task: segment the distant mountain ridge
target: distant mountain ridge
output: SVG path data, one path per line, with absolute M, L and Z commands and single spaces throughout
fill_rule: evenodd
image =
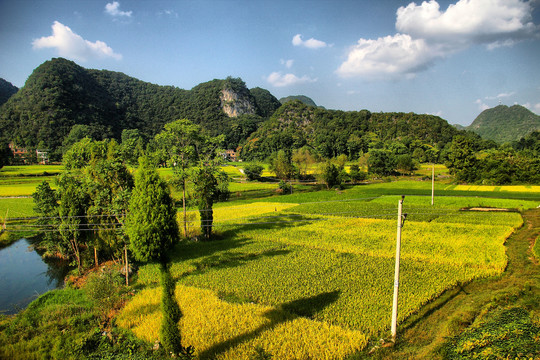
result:
M 98 138 L 119 138 L 123 129 L 138 129 L 148 139 L 163 129 L 163 124 L 186 117 L 200 126 L 210 135 L 225 134 L 227 147 L 234 147 L 256 129 L 259 123 L 274 112 L 281 104 L 268 91 L 256 90 L 252 93 L 240 78 L 217 79 L 197 85 L 189 91 L 170 86 L 162 86 L 149 83 L 130 77 L 122 73 L 104 70 L 85 69 L 74 62 L 61 58 L 55 58 L 42 64 L 33 71 L 23 87 L 0 107 L 0 137 L 4 142 L 15 141 L 18 145 L 34 148 L 40 146 L 56 151 L 60 148 L 63 140 L 75 124 L 89 126 L 91 134 L 97 134 Z
M 13 85 L 9 82 L 1 78 L 0 79 L 0 105 L 4 104 L 7 100 L 19 90 L 17 87 Z
M 298 100 L 305 104 L 305 105 L 317 107 L 316 103 L 310 98 L 304 95 L 293 95 L 285 97 L 279 99 L 280 104 L 284 104 L 290 101 Z
M 520 105 L 514 105 L 509 107 L 505 105 L 500 105 L 493 108 L 483 111 L 466 129 L 474 132 L 486 139 L 495 141 L 500 144 L 519 140 L 525 136 L 536 130 L 540 130 L 540 116 L 535 114 L 526 108 Z

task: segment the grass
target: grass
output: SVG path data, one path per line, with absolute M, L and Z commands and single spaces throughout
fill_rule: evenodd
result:
M 251 306 L 276 309 L 286 306 L 293 318 L 304 318 L 317 324 L 360 333 L 365 338 L 384 335 L 388 328 L 388 319 L 391 309 L 394 246 L 396 225 L 394 220 L 368 218 L 376 211 L 384 209 L 395 219 L 396 196 L 386 196 L 359 198 L 367 187 L 355 187 L 341 192 L 327 191 L 272 197 L 273 203 L 234 201 L 216 207 L 216 228 L 221 240 L 206 243 L 186 242 L 175 249 L 171 271 L 183 293 L 204 289 L 210 298 L 218 297 L 224 307 L 206 320 L 184 326 L 181 331 L 200 334 L 192 338 L 200 357 L 249 358 L 248 348 L 261 347 L 270 354 L 278 351 L 262 339 L 273 334 L 274 326 L 268 329 L 257 320 L 247 324 L 237 319 L 245 314 L 228 319 L 226 305 L 247 311 Z M 460 208 L 467 206 L 505 206 L 515 208 L 533 207 L 534 202 L 510 199 L 485 199 L 473 197 L 440 197 L 435 207 L 429 206 L 429 198 L 418 196 L 406 196 L 407 208 L 419 215 L 431 208 L 430 216 L 420 216 L 418 221 L 407 220 L 403 234 L 399 322 L 403 323 L 420 311 L 424 306 L 459 284 L 466 284 L 475 279 L 500 275 L 508 265 L 503 242 L 522 222 L 519 213 L 485 213 L 459 212 Z M 139 270 L 139 284 L 150 291 L 157 285 L 157 265 L 146 265 Z M 145 337 L 158 326 L 157 320 L 145 315 L 140 320 L 124 325 Z M 282 337 L 281 346 L 288 349 L 306 348 L 306 344 Z M 143 309 L 150 292 L 135 296 L 138 308 Z M 222 330 L 219 324 L 207 325 L 214 317 L 222 320 L 226 329 L 233 328 L 233 332 Z M 319 350 L 311 349 L 301 357 L 320 358 Z M 199 309 L 190 316 L 200 319 L 211 311 Z M 327 299 L 332 293 L 331 300 L 323 301 L 324 306 L 317 306 L 321 298 Z M 214 328 L 223 337 L 213 338 Z M 138 311 L 134 310 L 127 318 L 137 317 Z M 348 348 L 347 355 L 360 351 Z M 329 355 L 338 346 L 327 348 Z M 193 306 L 183 300 L 180 306 Z M 329 358 L 342 358 L 340 353 Z M 283 322 L 289 326 L 294 327 L 293 323 Z M 318 343 L 312 339 L 308 343 Z
M 505 248 L 507 237 L 524 223 L 519 213 L 492 213 L 459 211 L 469 207 L 504 207 L 529 212 L 538 206 L 540 195 L 535 188 L 516 187 L 514 191 L 482 187 L 460 187 L 437 183 L 435 205 L 430 206 L 431 182 L 406 180 L 348 187 L 344 189 L 249 198 L 243 194 L 270 194 L 269 183 L 231 183 L 242 196 L 214 206 L 216 240 L 209 242 L 184 241 L 170 254 L 173 261 L 171 271 L 177 283 L 177 297 L 184 315 L 180 322 L 184 345 L 194 345 L 200 359 L 252 359 L 263 353 L 276 358 L 328 358 L 363 357 L 374 346 L 373 339 L 387 336 L 392 300 L 397 200 L 406 194 L 404 209 L 408 215 L 403 230 L 399 322 L 400 336 L 407 344 L 376 352 L 374 358 L 440 358 L 444 347 L 463 352 L 479 347 L 466 345 L 481 340 L 473 330 L 459 338 L 463 329 L 473 325 L 498 337 L 532 328 L 538 321 L 538 286 L 534 268 L 520 269 L 526 262 L 512 242 Z M 58 346 L 54 336 L 62 336 L 55 330 L 42 334 L 53 320 L 37 311 L 64 311 L 67 317 L 57 316 L 56 329 L 63 329 L 64 323 L 83 321 L 64 303 L 55 310 L 45 302 L 38 302 L 29 319 L 44 318 L 41 324 L 26 323 L 41 330 L 28 333 L 14 321 L 0 319 L 0 357 L 21 353 L 35 354 L 41 346 L 40 358 L 59 349 L 63 355 L 81 352 L 98 338 L 92 331 L 71 337 Z M 134 333 L 146 343 L 156 341 L 160 322 L 159 299 L 159 270 L 156 264 L 140 266 L 136 284 L 137 292 L 116 320 L 119 326 Z M 30 199 L 0 199 L 0 214 L 6 209 L 30 216 L 33 205 Z M 509 304 L 526 309 L 513 324 L 504 325 Z M 190 221 L 197 222 L 198 211 L 190 211 Z M 168 168 L 159 171 L 164 178 L 173 175 Z M 488 329 L 506 327 L 508 332 L 494 332 Z M 535 346 L 525 334 L 524 345 Z M 230 166 L 224 170 L 231 174 L 238 168 Z M 89 319 L 85 323 L 90 329 L 96 324 Z M 539 236 L 527 234 L 527 243 Z M 471 303 L 466 296 L 478 292 Z M 92 313 L 96 309 L 90 305 L 85 311 Z M 18 321 L 28 321 L 25 314 Z M 77 298 L 73 304 L 87 300 Z

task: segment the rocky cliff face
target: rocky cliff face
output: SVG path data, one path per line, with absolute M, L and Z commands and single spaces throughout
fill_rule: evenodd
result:
M 225 89 L 221 91 L 220 97 L 221 103 L 221 107 L 226 114 L 230 117 L 236 117 L 240 115 L 247 114 L 256 114 L 256 108 L 253 101 L 249 95 L 235 92 L 230 89 Z

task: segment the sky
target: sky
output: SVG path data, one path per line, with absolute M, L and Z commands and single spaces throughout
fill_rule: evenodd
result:
M 0 77 L 20 88 L 35 68 L 54 57 L 67 58 L 86 68 L 118 71 L 141 80 L 161 85 L 170 85 L 189 90 L 200 83 L 229 76 L 241 78 L 249 88 L 262 87 L 278 98 L 293 95 L 306 95 L 325 108 L 349 111 L 366 109 L 372 112 L 410 112 L 439 115 L 451 124 L 469 125 L 481 111 L 499 105 L 522 105 L 540 115 L 540 0 L 435 0 L 420 2 L 389 0 L 370 1 L 366 0 L 192 0 L 163 1 L 137 0 L 106 1 L 92 0 L 0 0 Z

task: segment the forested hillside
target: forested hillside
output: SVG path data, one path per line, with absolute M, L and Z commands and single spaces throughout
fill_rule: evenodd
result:
M 5 80 L 0 78 L 0 105 L 4 104 L 10 97 L 18 91 L 18 88 L 13 85 L 9 82 Z
M 535 130 L 540 130 L 540 116 L 533 113 L 525 107 L 518 105 L 514 105 L 510 107 L 504 105 L 500 105 L 493 108 L 483 111 L 473 122 L 467 129 L 476 133 L 486 139 L 492 140 L 500 144 L 513 141 L 517 141 L 521 138 L 529 134 Z
M 33 71 L 23 88 L 0 108 L 0 135 L 3 142 L 15 141 L 18 146 L 49 148 L 53 157 L 59 158 L 63 140 L 70 132 L 74 125 L 85 125 L 87 133 L 97 140 L 113 137 L 119 140 L 123 129 L 138 129 L 145 138 L 150 138 L 163 129 L 164 124 L 182 118 L 187 118 L 199 125 L 210 135 L 226 134 L 226 147 L 236 147 L 239 141 L 256 129 L 259 123 L 279 106 L 278 101 L 270 93 L 256 90 L 253 96 L 241 79 L 230 78 L 201 83 L 189 91 L 169 86 L 161 86 L 141 81 L 121 73 L 103 70 L 87 70 L 71 61 L 59 58 L 45 62 Z M 255 101 L 261 104 L 260 109 Z
M 334 110 L 328 110 L 306 105 L 299 101 L 290 101 L 279 108 L 269 120 L 262 124 L 260 128 L 250 136 L 242 150 L 242 154 L 245 158 L 262 159 L 282 149 L 296 149 L 306 146 L 314 150 L 320 155 L 327 158 L 335 157 L 341 154 L 345 154 L 350 158 L 357 158 L 359 154 L 367 152 L 371 149 L 384 148 L 386 143 L 397 140 L 408 148 L 419 148 L 424 151 L 430 148 L 441 150 L 446 146 L 459 131 L 439 117 L 431 115 L 420 115 L 412 113 L 372 113 L 367 110 L 345 112 Z

